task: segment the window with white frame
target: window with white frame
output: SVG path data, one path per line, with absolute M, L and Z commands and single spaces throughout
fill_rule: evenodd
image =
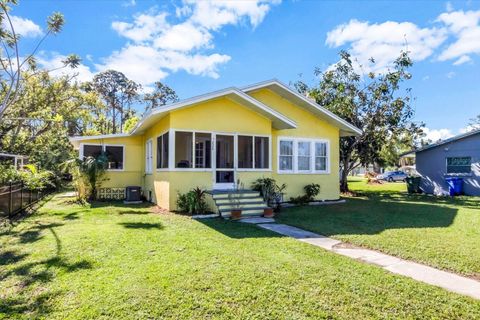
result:
M 153 142 L 151 139 L 146 142 L 146 155 L 145 172 L 148 174 L 152 173 L 153 161 Z
M 279 155 L 279 170 L 282 171 L 293 171 L 293 141 L 285 140 L 281 140 L 279 144 L 280 148 Z
M 471 157 L 448 157 L 446 158 L 447 166 L 447 174 L 470 174 L 471 172 Z
M 237 140 L 237 150 L 238 154 L 237 161 L 238 161 L 237 165 L 239 169 L 269 169 L 270 165 L 270 148 L 269 137 L 256 136 L 238 135 Z
M 329 145 L 328 141 L 315 139 L 293 138 L 279 138 L 278 167 L 278 171 L 285 173 L 327 173 L 329 170 Z
M 297 170 L 300 171 L 311 171 L 311 143 L 308 141 L 298 141 L 297 144 Z
M 325 142 L 315 142 L 315 171 L 327 171 L 328 156 L 327 153 L 327 143 Z
M 92 157 L 96 158 L 104 153 L 107 158 L 107 170 L 123 170 L 124 166 L 124 146 L 110 145 L 94 145 L 84 144 L 82 150 L 82 158 Z
M 169 133 L 167 132 L 157 137 L 157 166 L 156 164 L 157 169 L 163 169 L 168 168 L 169 150 Z

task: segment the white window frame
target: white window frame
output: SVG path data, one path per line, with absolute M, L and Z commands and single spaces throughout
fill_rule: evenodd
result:
M 151 138 L 147 140 L 145 146 L 146 153 L 145 158 L 145 173 L 148 174 L 152 174 L 153 172 L 153 139 Z
M 330 146 L 330 140 L 326 139 L 296 137 L 279 136 L 277 139 L 277 173 L 280 174 L 330 174 L 330 162 L 331 157 Z M 293 157 L 292 170 L 280 170 L 280 142 L 282 141 L 293 142 Z M 310 142 L 310 170 L 298 170 L 298 142 Z M 316 161 L 315 144 L 318 143 L 326 143 L 326 170 L 315 170 L 315 159 Z
M 84 146 L 87 145 L 98 146 L 102 146 L 102 152 L 106 152 L 106 147 L 109 146 L 117 147 L 121 147 L 123 148 L 122 161 L 122 165 L 123 163 L 122 169 L 106 169 L 106 171 L 113 171 L 111 172 L 120 171 L 125 171 L 126 163 L 125 158 L 126 160 L 126 148 L 125 144 L 112 144 L 92 143 L 80 143 L 79 154 L 79 159 L 83 161 L 84 155 Z
M 473 158 L 472 156 L 446 156 L 445 159 L 445 175 L 452 176 L 468 176 L 472 174 L 472 170 Z M 470 168 L 469 172 L 451 173 L 448 172 L 448 166 L 449 168 L 448 161 L 449 158 L 470 158 Z M 456 165 L 451 165 L 452 168 L 452 166 L 454 167 Z
M 203 130 L 181 129 L 172 128 L 170 131 L 169 143 L 170 152 L 169 156 L 170 160 L 169 165 L 169 171 L 183 171 L 206 172 L 210 172 L 215 171 L 213 150 L 214 151 L 215 147 L 212 142 L 211 151 L 211 168 L 195 168 L 195 133 L 202 133 L 211 134 L 211 139 L 213 140 L 214 135 L 230 135 L 234 136 L 234 166 L 233 170 L 237 172 L 246 172 L 250 171 L 263 172 L 267 172 L 272 170 L 272 135 L 267 135 L 239 132 L 232 132 L 210 131 Z M 238 168 L 238 136 L 248 136 L 253 138 L 256 137 L 264 137 L 268 138 L 268 149 L 269 155 L 268 168 Z M 180 132 L 190 132 L 193 134 L 192 141 L 192 148 L 193 152 L 192 163 L 192 168 L 175 168 L 175 136 L 177 131 Z M 253 164 L 255 167 L 255 150 L 253 150 Z
M 170 130 L 166 130 L 161 133 L 155 137 L 155 158 L 152 165 L 152 172 L 153 170 L 153 164 L 155 167 L 157 172 L 164 171 L 168 171 L 170 170 L 171 162 L 171 153 L 172 147 L 171 142 L 172 136 Z M 168 153 L 169 151 L 167 162 L 167 167 L 165 168 L 157 168 L 158 156 L 158 138 L 161 137 L 168 133 L 169 137 L 169 142 L 168 149 L 169 147 Z M 162 158 L 163 154 L 163 150 L 162 148 L 162 152 L 160 155 Z M 162 144 L 163 142 L 163 137 L 162 139 Z M 152 151 L 153 153 L 153 148 Z

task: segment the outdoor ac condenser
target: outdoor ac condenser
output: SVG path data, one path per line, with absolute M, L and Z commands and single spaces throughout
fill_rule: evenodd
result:
M 137 186 L 128 186 L 126 189 L 126 201 L 141 201 L 141 187 Z

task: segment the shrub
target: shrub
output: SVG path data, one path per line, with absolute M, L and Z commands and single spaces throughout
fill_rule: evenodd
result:
M 55 179 L 54 175 L 51 171 L 39 170 L 32 164 L 24 165 L 25 169 L 20 172 L 20 176 L 26 188 L 33 190 L 42 190 L 48 187 L 55 187 L 54 179 Z
M 315 200 L 315 197 L 319 194 L 320 190 L 320 186 L 321 185 L 312 183 L 313 184 L 306 185 L 304 188 L 305 194 L 300 196 L 290 198 L 290 202 L 299 205 L 304 205 Z
M 320 191 L 320 186 L 319 184 L 311 183 L 313 184 L 306 185 L 304 188 L 305 194 L 309 201 L 313 201 Z
M 207 203 L 205 199 L 206 195 L 206 191 L 198 187 L 197 187 L 183 194 L 178 193 L 177 202 L 177 209 L 181 212 L 192 214 L 203 214 L 208 211 L 208 207 Z
M 11 165 L 4 164 L 0 164 L 0 185 L 6 184 L 7 183 L 11 181 L 17 181 L 21 180 L 20 173 Z
M 268 205 L 273 206 L 276 211 L 280 210 L 282 199 L 283 201 L 283 192 L 286 188 L 286 184 L 277 185 L 275 179 L 269 178 L 260 178 L 252 183 L 252 189 L 256 191 L 261 192 L 260 193 L 264 200 Z

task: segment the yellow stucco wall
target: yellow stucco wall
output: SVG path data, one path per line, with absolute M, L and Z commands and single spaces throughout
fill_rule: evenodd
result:
M 306 110 L 295 105 L 273 92 L 267 89 L 263 89 L 250 93 L 251 96 L 278 111 L 287 117 L 294 120 L 297 124 L 297 129 L 277 130 L 272 129 L 272 139 L 273 169 L 272 176 L 279 184 L 286 183 L 286 201 L 290 197 L 302 194 L 304 186 L 311 183 L 317 183 L 322 187 L 318 198 L 325 200 L 339 199 L 339 129 L 316 117 Z M 277 159 L 278 137 L 282 136 L 318 139 L 324 139 L 329 140 L 330 148 L 330 174 L 281 174 L 277 173 Z
M 125 137 L 102 139 L 94 139 L 81 141 L 81 144 L 119 145 L 123 145 L 125 149 L 125 157 L 124 170 L 120 171 L 107 171 L 106 176 L 107 180 L 102 183 L 102 187 L 113 187 L 140 186 L 143 184 L 144 158 L 143 138 L 140 136 L 133 136 L 131 137 Z
M 196 186 L 206 189 L 211 189 L 213 184 L 213 172 L 206 170 L 198 170 L 182 171 L 174 169 L 170 171 L 156 169 L 157 155 L 157 137 L 170 129 L 266 135 L 270 135 L 272 148 L 271 160 L 272 170 L 256 171 L 237 171 L 237 179 L 241 180 L 245 187 L 249 188 L 254 180 L 261 177 L 271 177 L 277 180 L 278 184 L 287 183 L 286 200 L 290 197 L 299 195 L 304 193 L 303 188 L 306 184 L 317 183 L 321 185 L 320 199 L 339 199 L 339 129 L 322 120 L 271 91 L 267 89 L 263 89 L 250 93 L 251 96 L 269 106 L 297 123 L 298 129 L 278 130 L 272 129 L 271 120 L 226 98 L 221 98 L 172 112 L 161 119 L 141 135 L 131 137 L 81 141 L 84 143 L 125 144 L 125 171 L 108 173 L 109 180 L 103 185 L 107 187 L 124 187 L 130 185 L 139 185 L 143 187 L 144 195 L 148 197 L 151 191 L 153 201 L 162 207 L 171 210 L 176 210 L 177 192 L 185 192 Z M 330 174 L 277 174 L 277 145 L 279 136 L 325 139 L 329 141 L 330 149 Z M 145 175 L 145 145 L 148 138 L 153 140 L 153 172 Z

